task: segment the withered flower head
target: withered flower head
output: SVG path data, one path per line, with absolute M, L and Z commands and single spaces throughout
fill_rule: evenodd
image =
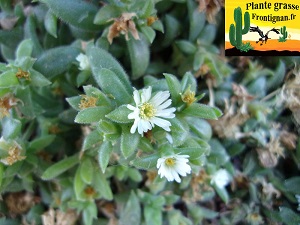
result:
M 77 211 L 73 210 L 70 209 L 65 212 L 58 210 L 58 208 L 55 212 L 54 209 L 50 208 L 49 210 L 42 215 L 41 214 L 42 220 L 44 225 L 72 225 L 76 224 L 77 219 L 78 221 L 79 215 L 75 212 Z
M 130 32 L 134 38 L 136 40 L 140 40 L 139 35 L 134 22 L 131 18 L 137 15 L 134 13 L 122 13 L 122 15 L 120 17 L 112 19 L 114 20 L 114 23 L 110 26 L 109 31 L 107 37 L 110 44 L 112 44 L 114 38 L 119 36 L 121 32 L 121 34 L 125 35 L 126 40 L 129 40 L 128 32 Z
M 15 98 L 11 95 L 9 94 L 8 94 L 4 95 L 4 96 L 0 98 L 0 119 L 2 119 L 4 117 L 9 115 L 9 111 L 12 107 L 13 106 L 17 104 L 16 102 L 17 102 Z
M 285 130 L 283 130 L 280 134 L 280 141 L 283 145 L 285 147 L 289 150 L 293 150 L 296 149 L 296 145 L 297 141 L 298 138 L 296 134 Z
M 23 69 L 18 68 L 18 72 L 15 74 L 18 79 L 24 78 L 26 80 L 30 80 L 30 76 L 29 72 L 25 71 L 21 70 Z
M 261 165 L 266 168 L 272 168 L 276 166 L 278 162 L 278 157 L 273 153 L 268 150 L 269 149 L 263 148 L 258 148 L 257 151 L 259 160 Z
M 80 100 L 79 107 L 80 109 L 84 109 L 92 107 L 96 107 L 97 98 L 95 97 L 84 95 L 82 95 L 81 102 Z
M 10 147 L 8 151 L 8 155 L 7 157 L 0 160 L 3 164 L 7 165 L 11 165 L 18 161 L 24 160 L 27 157 L 25 156 L 21 156 L 21 147 L 19 145 L 15 144 L 14 146 Z
M 285 83 L 282 88 L 278 97 L 278 100 L 277 105 L 281 105 L 284 104 L 286 108 L 288 108 L 292 111 L 293 115 L 294 118 L 297 123 L 300 124 L 300 69 L 295 67 L 295 69 L 288 74 Z
M 26 212 L 36 203 L 40 201 L 39 198 L 28 192 L 16 192 L 14 193 L 10 193 L 4 198 L 5 200 L 6 205 L 11 215 L 14 216 L 25 213 Z
M 84 190 L 85 195 L 89 198 L 94 198 L 94 196 L 95 196 L 97 192 L 93 187 L 89 186 L 87 186 Z
M 198 8 L 200 12 L 206 12 L 206 17 L 209 23 L 214 23 L 216 22 L 215 19 L 216 16 L 219 11 L 224 4 L 223 0 L 197 0 L 199 4 L 199 8 Z
M 257 225 L 261 224 L 265 224 L 264 223 L 263 219 L 260 214 L 256 213 L 251 213 L 247 215 L 246 220 L 251 224 Z
M 158 17 L 154 16 L 151 16 L 147 18 L 147 26 L 151 26 L 154 22 L 158 20 Z

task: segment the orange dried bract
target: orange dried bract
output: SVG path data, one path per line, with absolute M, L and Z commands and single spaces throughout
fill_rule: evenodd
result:
M 18 79 L 25 78 L 23 79 L 30 80 L 30 76 L 29 72 L 23 71 L 22 69 L 18 68 L 18 72 L 15 74 Z
M 123 13 L 120 17 L 112 19 L 114 20 L 114 23 L 110 26 L 109 31 L 107 37 L 110 44 L 112 44 L 114 38 L 119 36 L 121 34 L 120 33 L 125 35 L 126 40 L 129 40 L 128 33 L 129 32 L 131 33 L 134 38 L 134 39 L 139 40 L 139 35 L 134 22 L 133 23 L 132 17 L 136 16 L 136 14 L 134 13 Z
M 151 26 L 154 22 L 158 20 L 158 17 L 154 16 L 151 16 L 147 18 L 147 26 Z

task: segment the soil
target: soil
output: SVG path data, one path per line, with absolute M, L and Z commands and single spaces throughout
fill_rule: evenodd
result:
M 242 52 L 234 47 L 228 42 L 225 43 L 225 55 L 228 56 L 235 56 L 239 55 L 248 56 L 300 56 L 300 41 L 296 40 L 288 40 L 285 42 L 278 42 L 278 40 L 270 40 L 270 38 L 267 42 L 262 45 L 260 44 L 262 43 L 257 43 L 254 41 L 250 41 L 251 46 L 255 49 L 246 52 Z M 245 41 L 243 42 L 247 42 L 249 41 Z

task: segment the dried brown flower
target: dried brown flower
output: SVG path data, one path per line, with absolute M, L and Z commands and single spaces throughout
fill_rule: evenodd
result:
M 230 102 L 226 99 L 224 99 L 225 103 L 225 108 L 223 117 L 216 121 L 210 121 L 212 127 L 216 133 L 220 138 L 238 138 L 242 136 L 240 132 L 240 125 L 244 124 L 250 117 L 247 106 L 250 101 L 255 98 L 249 95 L 245 87 L 241 85 L 233 84 L 232 87 L 234 95 L 231 97 Z
M 15 102 L 17 102 L 15 98 L 11 95 L 9 94 L 8 94 L 4 95 L 4 96 L 0 98 L 0 119 L 2 119 L 4 117 L 9 115 L 9 110 L 18 103 Z
M 210 23 L 214 23 L 216 22 L 215 18 L 217 14 L 223 5 L 224 5 L 224 1 L 222 0 L 197 0 L 199 4 L 199 6 L 198 8 L 200 12 L 206 12 L 206 17 L 208 22 Z
M 158 20 L 158 17 L 154 16 L 151 16 L 147 18 L 147 26 L 151 26 L 154 22 Z
M 93 187 L 89 186 L 87 186 L 84 190 L 84 192 L 87 197 L 92 199 L 93 198 L 94 198 L 97 193 L 97 192 Z
M 296 145 L 298 137 L 296 134 L 285 130 L 283 130 L 280 134 L 280 141 L 284 147 L 285 147 L 289 150 L 293 150 L 296 149 Z
M 4 18 L 1 18 L 0 20 L 0 24 L 3 30 L 10 30 L 14 27 L 17 22 L 19 18 L 15 17 L 8 17 Z
M 251 213 L 247 215 L 246 220 L 251 224 L 259 225 L 260 224 L 264 224 L 264 223 L 263 219 L 261 215 L 257 213 Z
M 278 162 L 278 158 L 275 154 L 271 152 L 268 149 L 264 148 L 258 148 L 257 151 L 259 160 L 262 166 L 266 168 L 272 168 L 276 166 Z
M 79 107 L 81 110 L 84 109 L 92 107 L 96 107 L 97 98 L 95 97 L 84 95 L 82 95 L 81 102 L 80 100 Z
M 300 122 L 300 68 L 296 68 L 288 74 L 285 83 L 282 88 L 280 92 L 277 104 L 280 105 L 284 103 L 286 108 L 288 108 L 292 111 L 294 119 L 299 126 Z
M 65 212 L 59 210 L 55 210 L 52 208 L 51 208 L 40 217 L 42 217 L 43 225 L 75 225 L 77 220 L 78 220 L 79 216 L 76 212 L 75 210 L 70 210 L 70 209 Z
M 120 17 L 112 19 L 114 20 L 114 23 L 110 26 L 109 31 L 107 37 L 110 44 L 112 44 L 114 38 L 119 36 L 121 32 L 121 34 L 125 35 L 126 40 L 129 40 L 128 32 L 130 32 L 134 38 L 134 39 L 139 40 L 139 35 L 134 22 L 131 18 L 137 15 L 134 13 L 123 13 Z
M 25 71 L 21 70 L 23 69 L 18 68 L 18 72 L 15 74 L 18 79 L 24 78 L 26 80 L 30 80 L 30 76 L 29 72 Z
M 28 192 L 17 192 L 13 193 L 10 193 L 6 196 L 4 198 L 6 204 L 8 208 L 9 212 L 12 216 L 20 215 L 27 212 L 32 206 L 40 201 L 39 198 Z
M 24 160 L 27 157 L 25 156 L 21 156 L 21 147 L 19 145 L 15 144 L 15 145 L 10 147 L 8 151 L 8 156 L 0 160 L 0 161 L 6 165 L 11 165 L 18 161 Z

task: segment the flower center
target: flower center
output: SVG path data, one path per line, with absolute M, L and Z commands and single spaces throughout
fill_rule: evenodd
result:
M 174 158 L 168 158 L 165 160 L 165 164 L 168 166 L 174 166 L 174 165 L 176 161 Z
M 147 102 L 148 103 L 144 103 L 140 108 L 140 118 L 148 120 L 149 119 L 153 117 L 154 117 L 156 109 L 155 111 L 155 109 L 153 105 Z

